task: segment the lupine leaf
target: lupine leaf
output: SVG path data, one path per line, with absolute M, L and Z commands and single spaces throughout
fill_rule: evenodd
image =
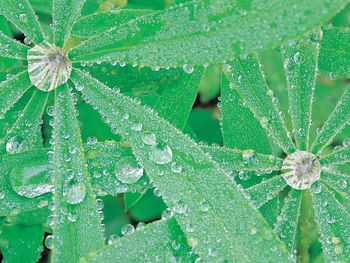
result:
M 89 38 L 111 29 L 112 28 L 119 26 L 130 21 L 131 20 L 144 15 L 147 15 L 155 11 L 150 10 L 141 9 L 118 9 L 114 10 L 90 15 L 83 17 L 76 22 L 72 31 L 72 35 L 84 38 Z
M 273 96 L 273 92 L 268 88 L 261 70 L 261 65 L 258 59 L 254 55 L 248 56 L 242 59 L 235 59 L 230 63 L 225 65 L 225 73 L 229 80 L 235 84 L 234 87 L 242 98 L 243 101 L 250 109 L 271 138 L 275 144 L 279 145 L 286 153 L 290 153 L 294 151 L 295 147 L 291 139 L 288 134 L 287 129 L 278 108 L 278 99 Z
M 33 10 L 31 6 L 27 0 L 0 0 L 0 14 L 5 16 L 7 20 L 13 24 L 27 36 L 31 41 L 35 43 L 39 43 L 44 41 L 42 28 L 41 28 Z
M 321 47 L 319 59 L 319 67 L 321 71 L 328 72 L 336 74 L 341 74 L 348 75 L 350 70 L 350 43 L 349 45 L 350 33 L 347 28 L 341 28 L 332 27 L 328 28 L 323 28 L 323 39 L 321 43 Z
M 10 225 L 8 226 L 4 226 L 1 228 L 0 243 L 1 248 L 4 259 L 6 262 L 11 263 L 23 262 L 34 263 L 38 262 L 39 256 L 43 249 L 42 244 L 44 233 L 43 227 L 40 225 L 27 226 L 23 225 Z
M 18 64 L 18 60 L 16 59 L 11 59 L 3 57 L 8 55 L 3 53 L 0 56 L 0 72 L 8 72 L 9 69 L 17 65 Z M 0 35 L 4 35 L 8 37 L 13 37 L 13 35 L 8 23 L 5 18 L 5 17 L 0 15 L 0 26 L 2 34 L 0 32 Z M 0 49 L 1 52 L 3 52 L 6 48 L 5 49 L 3 45 Z
M 26 56 L 28 47 L 24 45 L 17 41 L 16 41 L 9 37 L 5 35 L 0 31 L 0 57 L 3 57 L 26 60 Z
M 339 173 L 326 172 L 322 172 L 321 180 L 334 189 L 338 192 L 344 195 L 346 198 L 350 199 L 350 176 Z
M 315 84 L 317 73 L 316 71 L 318 58 L 319 44 L 303 39 L 295 42 L 290 42 L 283 46 L 282 53 L 284 61 L 284 67 L 287 79 L 288 88 L 287 88 L 289 100 L 289 110 L 293 125 L 295 142 L 299 150 L 307 150 L 309 143 L 309 137 L 312 115 L 312 106 L 314 94 Z
M 186 124 L 194 102 L 197 94 L 200 87 L 200 83 L 203 76 L 203 69 L 197 68 L 194 73 L 190 74 L 183 73 L 183 75 L 176 81 L 172 84 L 168 86 L 162 94 L 157 103 L 155 109 L 159 115 L 178 128 L 183 130 Z
M 322 244 L 325 258 L 328 262 L 348 262 L 350 259 L 350 252 L 347 248 L 348 244 L 348 239 L 350 235 L 350 230 L 348 226 L 350 218 L 349 214 L 345 207 L 335 198 L 325 185 L 321 185 L 322 187 L 320 193 L 312 193 L 313 205 L 320 235 L 320 240 Z
M 321 153 L 325 147 L 331 143 L 336 135 L 342 131 L 348 123 L 350 119 L 350 106 L 349 108 L 350 100 L 350 87 L 347 88 L 333 111 L 325 123 L 315 139 L 312 146 L 312 151 L 315 153 Z
M 194 257 L 189 255 L 189 248 L 181 230 L 174 219 L 167 220 L 169 221 L 163 220 L 149 224 L 132 234 L 119 239 L 111 245 L 105 247 L 98 251 L 93 253 L 88 257 L 82 259 L 82 262 L 101 262 L 112 263 L 117 261 L 126 262 L 142 262 L 146 261 L 151 262 L 155 262 L 160 259 L 163 261 L 171 261 L 175 255 L 185 262 L 192 262 Z
M 17 74 L 18 75 L 13 76 L 9 79 L 0 83 L 0 117 L 4 115 L 22 96 L 31 86 L 32 85 L 29 79 L 28 73 L 25 71 L 22 72 Z
M 271 147 L 265 131 L 261 126 L 258 120 L 254 116 L 250 109 L 244 106 L 241 98 L 235 87 L 237 85 L 237 81 L 233 80 L 230 83 L 225 76 L 222 76 L 221 91 L 221 118 L 222 132 L 225 146 L 232 148 L 245 149 L 253 149 L 258 152 L 267 154 L 271 152 Z
M 287 184 L 283 177 L 281 175 L 277 175 L 272 178 L 262 182 L 262 183 L 253 186 L 247 189 L 246 188 L 246 192 L 250 197 L 250 199 L 257 208 L 261 207 L 263 205 L 274 198 L 277 194 L 287 186 Z
M 350 147 L 344 147 L 340 149 L 332 152 L 332 153 L 329 154 L 324 156 L 321 156 L 320 161 L 320 162 L 323 166 L 337 164 L 342 164 L 350 162 Z
M 55 220 L 53 227 L 54 238 L 53 243 L 54 247 L 53 260 L 60 262 L 78 262 L 80 257 L 86 255 L 91 251 L 103 247 L 104 241 L 100 221 L 98 217 L 96 201 L 92 189 L 89 178 L 88 172 L 83 153 L 78 123 L 72 97 L 67 84 L 55 91 L 54 128 L 53 132 L 54 144 L 54 155 L 53 160 L 54 178 L 54 199 L 56 207 L 54 212 Z
M 297 232 L 298 220 L 300 212 L 301 199 L 302 195 L 302 191 L 292 189 L 290 192 L 288 198 L 285 202 L 284 206 L 281 213 L 275 226 L 275 231 L 279 237 L 286 245 L 290 252 L 290 253 L 294 253 L 296 236 Z
M 67 39 L 70 37 L 71 31 L 76 21 L 79 17 L 81 15 L 81 11 L 86 0 L 53 0 L 52 12 L 54 37 L 56 45 L 62 47 Z
M 278 193 L 273 199 L 269 201 L 259 208 L 260 213 L 261 213 L 270 226 L 273 228 L 277 220 L 280 210 L 280 201 Z
M 75 49 L 71 54 L 72 61 L 93 60 L 100 59 L 104 61 L 108 60 L 123 61 L 127 63 L 161 67 L 204 64 L 210 62 L 221 62 L 227 59 L 232 59 L 233 55 L 242 53 L 247 54 L 263 49 L 270 48 L 282 43 L 289 39 L 293 39 L 314 28 L 322 22 L 326 21 L 335 13 L 342 9 L 349 2 L 345 0 L 330 1 L 326 0 L 299 1 L 297 5 L 292 1 L 251 1 L 245 4 L 234 5 L 231 0 L 207 0 L 202 2 L 193 1 L 147 16 L 132 21 L 108 32 L 95 37 Z M 255 34 L 250 34 L 252 29 Z
M 243 196 L 235 184 L 226 177 L 226 172 L 219 168 L 218 164 L 208 159 L 202 150 L 191 140 L 165 121 L 128 98 L 116 92 L 79 70 L 74 70 L 71 77 L 75 85 L 83 86 L 82 92 L 85 98 L 98 109 L 112 127 L 117 125 L 121 132 L 131 139 L 130 143 L 136 156 L 142 164 L 169 207 L 174 207 L 175 217 L 181 228 L 185 231 L 189 244 L 196 247 L 199 256 L 206 260 L 213 249 L 218 256 L 235 261 L 239 260 L 241 262 L 257 260 L 262 257 L 271 262 L 288 261 L 284 247 L 274 237 L 270 229 L 257 212 Z M 252 228 L 256 228 L 258 232 L 267 233 L 262 235 L 246 235 Z M 263 240 L 266 234 L 272 239 L 267 243 Z M 273 253 L 269 252 L 272 246 L 276 246 L 277 250 Z M 237 214 L 232 207 L 244 212 Z M 152 142 L 155 136 L 157 143 Z
M 4 138 L 0 140 L 0 153 L 3 154 L 7 151 L 12 153 L 32 149 L 38 147 L 42 145 L 42 141 L 41 134 L 39 134 L 40 128 L 40 120 L 42 117 L 47 100 L 48 97 L 48 93 L 45 93 L 38 90 L 35 90 L 30 100 L 20 116 Z M 15 143 L 20 145 L 14 147 L 10 147 L 9 144 L 11 144 L 11 139 Z
M 43 13 L 49 15 L 51 15 L 52 11 L 52 1 L 42 0 L 29 0 L 29 1 L 31 5 L 35 11 Z

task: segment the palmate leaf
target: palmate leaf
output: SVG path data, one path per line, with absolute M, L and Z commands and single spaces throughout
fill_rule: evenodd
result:
M 244 106 L 241 98 L 235 87 L 237 81 L 229 82 L 225 76 L 222 76 L 221 82 L 221 118 L 222 132 L 225 146 L 232 148 L 243 149 L 253 149 L 260 153 L 271 153 L 271 147 L 265 131 L 261 126 L 258 120 L 254 116 L 250 109 Z
M 256 261 L 262 257 L 271 262 L 289 261 L 285 249 L 275 237 L 266 223 L 253 207 L 245 200 L 235 184 L 226 176 L 226 172 L 219 168 L 218 164 L 210 160 L 198 146 L 191 140 L 165 121 L 128 98 L 116 92 L 79 70 L 74 70 L 71 77 L 75 85 L 83 86 L 82 92 L 86 100 L 95 106 L 108 123 L 113 127 L 117 127 L 129 140 L 135 154 L 162 195 L 164 202 L 175 210 L 175 217 L 181 228 L 185 232 L 189 244 L 195 247 L 200 257 L 208 260 L 214 252 L 220 258 L 239 262 Z M 256 229 L 252 235 L 247 235 L 252 229 Z M 274 254 L 269 250 L 274 247 Z M 242 212 L 237 214 L 236 209 Z M 268 236 L 269 242 L 265 240 Z
M 27 150 L 42 146 L 42 140 L 40 132 L 40 123 L 48 97 L 48 93 L 46 93 L 36 90 L 33 94 L 30 100 L 18 119 L 13 126 L 7 133 L 5 137 L 0 140 L 0 154 L 3 154 L 7 152 L 12 153 Z
M 86 0 L 53 0 L 52 12 L 53 22 L 53 27 L 55 43 L 58 46 L 63 46 L 65 41 L 70 37 L 71 31 L 76 21 L 79 17 L 84 4 Z
M 95 37 L 74 49 L 70 56 L 74 62 L 99 59 L 105 61 L 123 61 L 130 64 L 139 64 L 147 66 L 157 66 L 161 67 L 205 64 L 209 62 L 221 62 L 241 53 L 245 54 L 272 47 L 299 36 L 327 20 L 344 7 L 348 1 L 344 0 L 331 1 L 325 0 L 299 1 L 297 5 L 292 1 L 257 1 L 234 5 L 231 0 L 206 0 L 199 2 L 195 1 L 133 20 L 122 26 Z M 253 28 L 255 34 L 250 34 Z
M 234 88 L 237 90 L 243 101 L 248 106 L 272 140 L 276 144 L 282 148 L 284 152 L 289 153 L 293 152 L 296 149 L 290 137 L 278 106 L 278 99 L 273 96 L 273 91 L 269 89 L 265 81 L 265 79 L 261 71 L 261 64 L 254 54 L 241 59 L 236 58 L 229 63 L 225 65 L 224 71 L 229 80 L 234 83 Z
M 318 134 L 313 143 L 311 148 L 314 153 L 320 154 L 326 146 L 328 146 L 333 140 L 335 136 L 343 130 L 348 123 L 350 119 L 350 106 L 349 108 L 350 100 L 350 87 L 347 87 L 343 94 L 341 98 L 338 102 L 334 110 L 329 117 Z
M 55 222 L 53 226 L 54 239 L 53 242 L 54 248 L 53 257 L 54 261 L 61 262 L 78 262 L 80 257 L 103 246 L 104 242 L 101 225 L 98 215 L 96 202 L 89 179 L 88 172 L 83 153 L 79 128 L 72 96 L 70 92 L 67 83 L 55 91 L 55 97 L 53 141 L 54 154 L 53 159 L 54 181 L 54 200 L 56 208 L 54 212 Z
M 321 47 L 319 59 L 319 66 L 320 70 L 324 72 L 328 72 L 336 74 L 343 74 L 347 76 L 350 70 L 350 43 L 349 45 L 350 33 L 348 28 L 327 27 L 323 29 L 323 39 L 321 43 Z
M 2 117 L 22 96 L 32 85 L 29 78 L 27 71 L 23 71 L 14 76 L 12 76 L 8 79 L 7 80 L 0 83 L 0 98 L 1 96 L 0 105 L 0 117 Z
M 94 14 L 87 16 L 83 17 L 76 22 L 74 26 L 72 31 L 72 35 L 83 38 L 87 38 L 92 37 L 108 30 L 108 31 L 115 27 L 119 26 L 141 16 L 147 15 L 155 11 L 143 9 L 117 9 L 111 11 Z
M 41 28 L 32 8 L 27 0 L 0 0 L 0 14 L 5 16 L 7 20 L 13 24 L 20 30 L 24 33 L 26 37 L 30 39 L 34 43 L 40 43 L 44 40 L 42 28 Z
M 28 47 L 24 45 L 19 42 L 14 40 L 8 36 L 4 35 L 4 33 L 0 31 L 0 57 L 3 57 L 17 59 L 25 60 L 28 48 Z
M 39 257 L 43 249 L 42 244 L 44 233 L 43 227 L 39 225 L 28 226 L 20 225 L 1 226 L 0 246 L 2 253 L 6 262 L 10 263 L 23 262 L 34 263 L 38 262 Z
M 343 174 L 339 172 L 340 173 L 334 172 L 322 172 L 322 174 L 321 181 L 335 190 L 340 193 L 348 199 L 350 199 L 350 175 Z
M 101 262 L 112 263 L 117 261 L 126 262 L 155 262 L 160 260 L 162 261 L 169 262 L 173 260 L 175 256 L 186 262 L 192 262 L 194 259 L 194 255 L 190 256 L 189 250 L 190 250 L 182 231 L 181 230 L 174 219 L 159 221 L 149 224 L 141 229 L 130 235 L 119 239 L 113 244 L 93 253 L 88 257 L 82 259 L 82 262 Z
M 328 189 L 326 185 L 321 185 L 321 191 L 317 191 L 316 193 L 312 193 L 313 207 L 316 217 L 316 221 L 318 225 L 318 229 L 320 234 L 320 240 L 322 244 L 325 258 L 329 262 L 348 262 L 350 259 L 350 253 L 347 247 L 350 234 L 349 224 L 350 216 L 348 211 L 334 196 Z
M 318 58 L 319 44 L 308 41 L 304 39 L 296 42 L 290 42 L 283 46 L 282 53 L 283 55 L 285 72 L 287 77 L 289 104 L 289 113 L 290 113 L 293 125 L 294 135 L 296 145 L 299 150 L 307 150 L 309 143 L 309 135 L 311 123 L 312 109 L 312 105 L 314 94 L 316 76 L 317 72 L 316 71 Z

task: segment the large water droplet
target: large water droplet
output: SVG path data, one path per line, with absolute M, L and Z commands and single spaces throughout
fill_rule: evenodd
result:
M 296 189 L 301 189 L 299 190 L 310 188 L 313 183 L 319 180 L 320 176 L 321 170 L 320 162 L 316 156 L 309 152 L 303 151 L 297 151 L 287 156 L 283 163 L 282 170 L 282 176 L 286 181 L 288 185 Z
M 42 195 L 49 192 L 53 192 L 54 188 L 53 184 L 50 177 L 51 166 L 47 164 L 40 164 L 35 161 L 28 163 L 24 165 L 17 165 L 11 170 L 9 179 L 12 187 L 15 192 L 20 195 L 25 197 L 32 198 Z
M 41 90 L 47 92 L 55 89 L 59 86 L 67 82 L 71 74 L 72 68 L 72 64 L 68 58 L 67 54 L 64 50 L 44 41 L 30 49 L 27 54 L 28 68 L 29 76 L 32 84 Z
M 67 181 L 65 184 L 63 194 L 65 198 L 67 203 L 72 204 L 77 204 L 81 203 L 84 199 L 86 195 L 86 189 L 85 185 L 81 182 L 75 181 L 71 180 L 73 181 Z
M 138 163 L 136 159 L 132 157 L 125 157 L 118 161 L 115 166 L 115 175 L 117 179 L 124 183 L 131 184 L 135 183 L 142 177 L 143 173 L 143 169 Z
M 28 149 L 29 148 L 28 144 L 26 140 L 19 136 L 14 136 L 9 139 L 6 144 L 6 149 L 7 153 L 12 154 L 19 153 Z
M 150 159 L 154 162 L 158 164 L 166 164 L 172 161 L 172 151 L 170 147 L 166 145 L 163 145 L 158 143 L 157 145 L 153 145 L 151 150 Z

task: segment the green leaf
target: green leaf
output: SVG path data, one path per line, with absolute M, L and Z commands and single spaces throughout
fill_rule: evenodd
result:
M 9 153 L 13 153 L 28 150 L 42 145 L 42 135 L 37 131 L 40 131 L 40 123 L 48 97 L 48 93 L 45 93 L 38 90 L 35 90 L 30 100 L 18 119 L 12 127 L 8 131 L 5 137 L 0 140 L 0 154 Z
M 287 185 L 286 181 L 284 179 L 281 175 L 277 175 L 272 178 L 266 180 L 247 189 L 246 188 L 246 193 L 248 194 L 250 198 L 249 198 L 257 208 L 261 207 L 263 205 L 274 198 L 278 193 L 284 189 Z
M 211 157 L 221 165 L 225 170 L 230 171 L 249 171 L 262 174 L 268 174 L 274 171 L 280 171 L 282 164 L 282 159 L 280 159 L 271 155 L 267 155 L 256 153 L 252 150 L 246 150 L 242 151 L 225 147 L 214 147 L 204 146 L 203 149 L 205 152 L 209 153 Z
M 303 39 L 295 42 L 290 42 L 283 46 L 282 51 L 284 62 L 284 67 L 287 79 L 289 103 L 289 112 L 292 120 L 294 133 L 295 142 L 298 149 L 303 150 L 307 150 L 309 145 L 309 138 L 312 116 L 312 106 L 314 95 L 315 83 L 317 76 L 317 65 L 319 48 L 319 44 L 311 42 L 310 40 Z
M 343 94 L 341 98 L 338 102 L 334 110 L 329 117 L 325 123 L 315 139 L 311 148 L 314 153 L 320 154 L 326 146 L 328 146 L 333 140 L 335 136 L 343 130 L 348 123 L 350 119 L 350 106 L 349 108 L 350 100 L 350 87 L 347 87 Z
M 29 0 L 30 3 L 33 8 L 36 12 L 40 12 L 47 15 L 51 15 L 52 13 L 52 1 L 42 0 Z
M 137 230 L 132 234 L 119 239 L 111 245 L 107 246 L 100 250 L 91 254 L 89 257 L 82 259 L 82 262 L 99 262 L 112 263 L 117 261 L 124 262 L 157 262 L 161 257 L 161 261 L 170 262 L 175 256 L 185 262 L 193 262 L 193 256 L 189 256 L 189 248 L 184 237 L 174 218 L 167 221 L 165 220 L 155 222 L 147 225 L 141 229 Z
M 348 199 L 350 199 L 350 175 L 342 174 L 339 172 L 326 172 L 322 171 L 321 181 L 323 182 L 327 185 L 328 185 L 343 195 Z
M 319 58 L 319 67 L 321 71 L 326 72 L 348 75 L 350 70 L 350 45 L 349 41 L 350 37 L 350 31 L 346 28 L 340 28 L 328 27 L 323 29 L 323 39 L 321 43 L 321 46 Z
M 323 251 L 326 261 L 331 262 L 346 262 L 350 261 L 350 252 L 347 248 L 348 244 L 348 239 L 350 235 L 350 230 L 348 226 L 349 224 L 350 216 L 347 210 L 333 195 L 327 188 L 326 186 L 321 184 L 322 190 L 318 193 L 312 193 L 313 206 L 315 213 L 320 235 L 320 240 L 323 247 Z
M 167 205 L 175 210 L 175 217 L 182 230 L 186 231 L 187 240 L 190 245 L 195 247 L 200 257 L 205 260 L 210 258 L 210 251 L 214 250 L 217 256 L 233 261 L 256 261 L 262 257 L 271 262 L 289 261 L 284 247 L 274 236 L 267 224 L 257 212 L 243 196 L 234 183 L 226 176 L 226 172 L 220 168 L 218 164 L 207 158 L 205 154 L 194 142 L 153 112 L 134 102 L 129 98 L 116 92 L 79 70 L 73 70 L 71 78 L 75 85 L 82 87 L 83 96 L 94 106 L 112 127 L 117 127 L 129 140 L 134 153 L 161 194 L 163 199 Z M 247 235 L 251 228 L 257 228 L 258 235 Z M 277 247 L 275 254 L 270 251 L 271 247 Z M 244 212 L 237 214 L 236 209 Z M 269 243 L 264 239 L 268 235 Z
M 0 118 L 14 105 L 31 86 L 32 85 L 29 78 L 27 71 L 23 71 L 14 76 L 11 75 L 11 77 L 5 81 L 1 82 L 0 85 Z
M 344 164 L 350 162 L 350 147 L 343 147 L 340 149 L 336 150 L 329 154 L 324 156 L 321 156 L 320 161 L 321 165 L 324 166 L 329 165 Z
M 17 59 L 25 60 L 26 58 L 28 47 L 24 45 L 17 41 L 16 41 L 0 32 L 0 57 L 3 57 Z
M 280 204 L 279 195 L 276 195 L 273 199 L 269 201 L 259 208 L 260 213 L 261 213 L 267 222 L 273 228 L 277 220 L 280 210 Z
M 203 69 L 197 68 L 194 73 L 190 74 L 183 73 L 181 77 L 176 81 L 172 84 L 168 86 L 162 94 L 157 103 L 155 109 L 158 113 L 158 114 L 176 127 L 182 130 L 184 129 L 196 98 L 200 85 L 201 80 L 203 76 Z
M 108 31 L 115 27 L 120 26 L 138 17 L 150 14 L 155 11 L 143 9 L 115 9 L 115 10 L 94 14 L 87 16 L 83 17 L 76 22 L 74 26 L 72 31 L 72 35 L 77 36 L 83 38 L 87 38 L 92 37 L 108 30 Z
M 235 82 L 229 82 L 225 76 L 222 76 L 221 95 L 221 118 L 222 132 L 225 146 L 232 148 L 245 149 L 253 149 L 260 153 L 271 153 L 271 147 L 265 131 L 261 126 L 258 120 L 254 116 L 250 109 L 244 106 L 242 99 L 235 87 Z
M 285 243 L 291 254 L 294 254 L 296 239 L 298 222 L 300 211 L 302 191 L 292 189 L 289 193 L 289 195 L 285 202 L 284 206 L 281 213 L 278 218 L 278 220 L 275 226 L 275 231 L 281 240 Z
M 78 262 L 81 257 L 103 246 L 104 240 L 100 221 L 98 217 L 97 207 L 95 197 L 92 191 L 88 172 L 83 153 L 78 122 L 76 118 L 76 111 L 73 103 L 73 99 L 67 84 L 55 91 L 54 125 L 53 136 L 54 140 L 53 144 L 54 152 L 53 162 L 54 178 L 54 200 L 56 208 L 54 212 L 55 220 L 53 227 L 54 238 L 53 243 L 54 247 L 53 260 L 59 262 Z
M 34 11 L 28 1 L 29 0 L 0 0 L 0 14 L 5 16 L 7 20 L 13 24 L 29 38 L 33 42 L 37 44 L 42 42 L 44 40 L 42 28 L 40 26 L 38 20 L 35 15 Z
M 69 39 L 72 29 L 75 23 L 81 14 L 81 11 L 86 0 L 53 0 L 52 12 L 53 22 L 53 28 L 54 34 L 55 44 L 62 47 L 64 45 L 65 41 Z
M 39 257 L 43 249 L 42 244 L 44 232 L 43 227 L 39 225 L 28 226 L 22 225 L 9 225 L 1 227 L 0 244 L 2 253 L 5 261 L 9 263 L 26 262 L 30 263 L 34 263 L 38 262 Z
M 278 99 L 273 96 L 273 92 L 266 84 L 259 60 L 253 54 L 242 59 L 235 59 L 230 63 L 225 65 L 224 71 L 229 80 L 242 98 L 243 102 L 248 106 L 272 140 L 276 144 L 282 148 L 284 152 L 289 153 L 294 152 L 295 147 L 288 133 L 286 126 L 279 110 L 279 106 Z
M 201 65 L 212 62 L 221 62 L 228 59 L 232 59 L 234 55 L 251 53 L 260 50 L 278 46 L 286 41 L 300 36 L 326 21 L 343 8 L 349 2 L 345 0 L 312 0 L 295 2 L 290 0 L 281 2 L 277 0 L 263 1 L 250 1 L 244 4 L 233 4 L 231 0 L 206 0 L 201 2 L 194 1 L 130 21 L 122 26 L 95 37 L 76 48 L 70 55 L 74 62 L 99 59 L 105 61 L 123 61 L 130 64 L 139 64 L 147 66 L 171 67 L 188 65 Z

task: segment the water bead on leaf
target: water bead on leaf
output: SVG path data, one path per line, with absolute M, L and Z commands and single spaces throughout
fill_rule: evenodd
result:
M 151 150 L 150 157 L 152 161 L 158 164 L 166 164 L 172 161 L 172 157 L 173 157 L 172 151 L 170 147 L 166 145 L 160 144 L 159 143 L 157 144 L 152 146 Z
M 115 168 L 115 175 L 117 179 L 124 183 L 130 184 L 135 183 L 142 177 L 143 173 L 143 169 L 138 163 L 135 158 L 131 157 L 124 157 L 116 163 Z

